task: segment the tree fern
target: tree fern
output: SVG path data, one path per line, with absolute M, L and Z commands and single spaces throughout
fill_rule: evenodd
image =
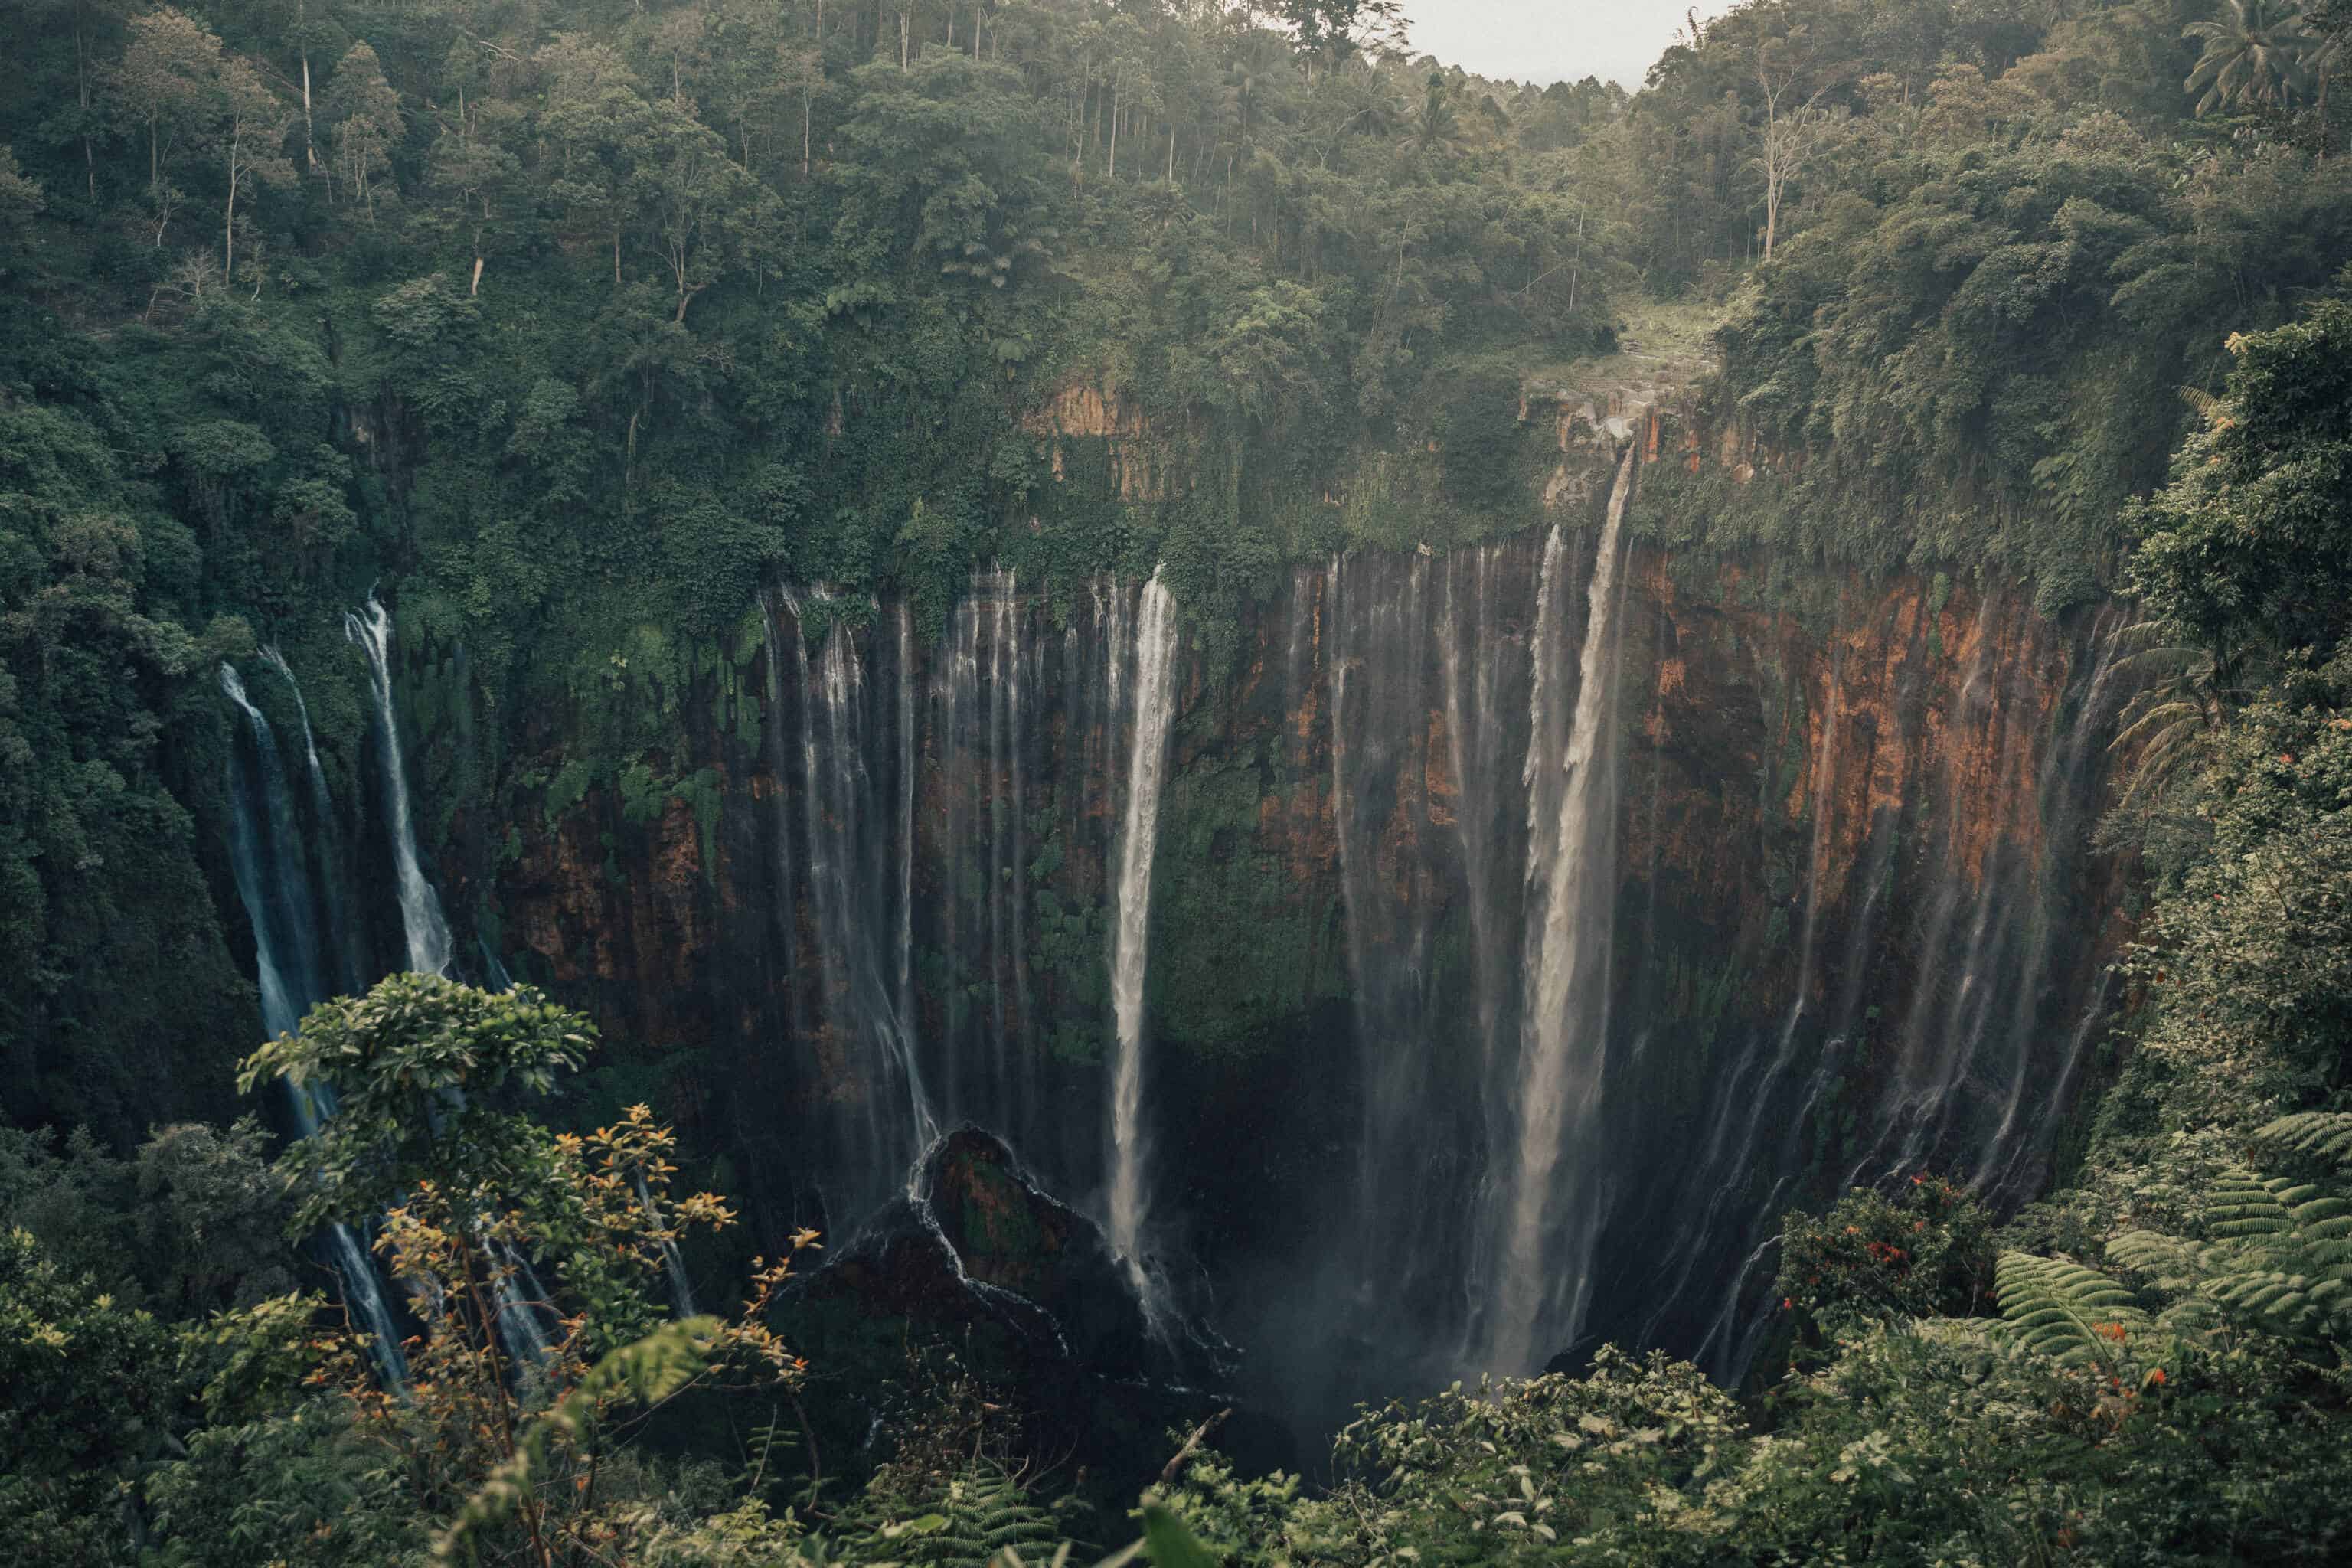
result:
M 2290 1231 L 2294 1223 L 2286 1207 L 2279 1200 L 2273 1184 L 2243 1168 L 2230 1168 L 2218 1176 L 2209 1199 L 2208 1233 L 2218 1238 L 2242 1238 Z
M 2226 679 L 2212 649 L 2177 638 L 2175 626 L 2150 618 L 2124 626 L 2115 636 L 2119 657 L 2113 665 L 2113 676 L 2134 689 L 2119 716 L 2108 751 L 2128 761 L 2115 810 L 2119 814 L 2151 807 L 2189 767 L 2213 753 L 2233 703 L 2245 696 L 2236 679 Z
M 2280 1152 L 2302 1156 L 2352 1170 L 2352 1111 L 2313 1111 L 2293 1114 L 2277 1119 L 2262 1128 L 2256 1136 L 2263 1143 Z
M 2210 1272 L 2205 1249 L 2195 1243 L 2151 1230 L 2129 1231 L 2107 1243 L 2105 1261 L 2110 1266 L 2144 1278 L 2152 1287 L 2169 1295 L 2191 1289 Z
M 1996 1265 L 1996 1292 L 2011 1338 L 2027 1350 L 2069 1365 L 2109 1368 L 2133 1334 L 2147 1334 L 2153 1327 L 2131 1289 L 2106 1276 L 2078 1264 L 2017 1252 L 2004 1252 Z
M 2258 1183 L 2259 1199 L 2246 1193 L 2242 1173 L 2231 1173 L 2234 1219 L 2214 1224 L 2215 1233 L 2252 1238 L 2249 1245 L 2207 1289 L 2227 1310 L 2272 1331 L 2297 1340 L 2339 1342 L 2352 1337 L 2352 1201 L 2290 1177 L 2273 1177 Z

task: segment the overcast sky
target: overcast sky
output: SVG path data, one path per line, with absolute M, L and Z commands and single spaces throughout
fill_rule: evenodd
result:
M 1543 83 L 1595 75 L 1637 89 L 1649 67 L 1673 40 L 1694 0 L 1404 0 L 1412 47 L 1483 76 Z M 1731 0 L 1696 0 L 1702 21 L 1730 8 Z

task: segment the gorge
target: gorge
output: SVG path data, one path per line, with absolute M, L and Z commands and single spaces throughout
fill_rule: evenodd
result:
M 2352 1551 L 2352 119 L 2340 75 L 2352 5 L 2245 0 L 1730 0 L 1669 17 L 1450 0 L 1529 70 L 1557 71 L 1592 30 L 1676 29 L 1641 80 L 1493 79 L 1421 51 L 1413 0 L 47 0 L 13 10 L 0 150 L 0 1557 L 77 1568 L 1138 1568 L 2328 1565 Z
M 1221 663 L 1185 645 L 1160 579 L 1026 591 L 1009 570 L 976 572 L 936 644 L 917 637 L 908 605 L 780 584 L 762 599 L 756 637 L 720 652 L 741 674 L 691 691 L 663 773 L 711 778 L 708 798 L 646 813 L 596 787 L 488 863 L 467 856 L 463 812 L 430 858 L 498 968 L 587 1003 L 607 1029 L 675 1052 L 691 1135 L 726 1151 L 772 1236 L 803 1223 L 845 1237 L 902 1187 L 943 1130 L 971 1123 L 1004 1138 L 1050 1190 L 1096 1215 L 1151 1310 L 1206 1314 L 1270 1405 L 1313 1424 L 1403 1383 L 1525 1372 L 1599 1339 L 1672 1348 L 1736 1382 L 1769 1325 L 1758 1261 L 1788 1205 L 1931 1171 L 2012 1204 L 2036 1189 L 2107 1015 L 2104 966 L 2126 924 L 2118 868 L 2086 849 L 2120 697 L 2110 609 L 2045 617 L 2014 587 L 1829 579 L 1783 607 L 1758 601 L 1769 562 L 1684 562 L 1628 522 L 1643 474 L 1699 460 L 1671 416 L 1636 405 L 1619 416 L 1560 416 L 1562 454 L 1529 530 L 1448 552 L 1354 551 L 1293 571 Z M 375 764 L 388 838 L 404 952 L 450 952 L 433 888 L 400 852 L 405 800 L 396 728 L 378 730 Z M 449 657 L 408 647 L 378 605 L 352 622 L 380 697 Z M 418 740 L 428 771 L 454 738 L 447 710 Z

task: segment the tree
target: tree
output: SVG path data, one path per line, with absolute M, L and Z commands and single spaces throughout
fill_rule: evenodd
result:
M 1444 72 L 1432 71 L 1426 78 L 1422 100 L 1413 117 L 1411 138 L 1413 148 L 1425 158 L 1443 159 L 1460 150 L 1461 130 L 1454 87 Z
M 0 143 L 0 233 L 9 237 L 6 243 L 12 250 L 29 240 L 31 222 L 46 205 L 45 194 L 39 182 L 24 175 L 11 147 Z
M 1399 0 L 1280 0 L 1270 8 L 1295 35 L 1301 54 L 1328 55 L 1341 60 L 1367 45 L 1401 52 L 1404 46 L 1404 14 Z
M 736 1318 L 670 1321 L 661 1297 L 668 1253 L 687 1228 L 727 1226 L 735 1215 L 715 1194 L 670 1195 L 675 1137 L 641 1105 L 586 1137 L 551 1134 L 510 1104 L 546 1092 L 592 1048 L 593 1026 L 528 985 L 493 994 L 429 974 L 398 974 L 360 997 L 334 998 L 246 1060 L 238 1080 L 247 1093 L 268 1081 L 334 1090 L 338 1114 L 287 1151 L 281 1164 L 298 1195 L 295 1231 L 382 1214 L 376 1247 L 423 1329 L 408 1346 L 409 1387 L 390 1391 L 376 1384 L 363 1335 L 348 1331 L 330 1342 L 323 1370 L 355 1406 L 362 1432 L 389 1450 L 419 1512 L 446 1520 L 439 1552 L 501 1540 L 533 1568 L 598 1559 L 641 1527 L 597 1489 L 614 1438 L 605 1419 L 625 1403 L 653 1404 L 723 1370 L 769 1387 L 788 1386 L 803 1370 L 764 1324 L 790 1263 L 755 1261 L 751 1294 Z
M 637 90 L 626 64 L 611 48 L 575 35 L 563 35 L 538 53 L 538 61 L 549 79 L 547 100 L 539 123 L 556 149 L 556 175 L 548 192 L 576 228 L 609 236 L 614 287 L 622 283 L 621 254 L 624 226 L 633 208 L 630 187 L 637 159 L 646 153 L 654 121 L 653 110 Z
M 359 200 L 371 224 L 374 218 L 374 181 L 390 168 L 390 150 L 403 135 L 399 98 L 385 79 L 373 49 L 363 41 L 353 44 L 338 64 L 320 106 L 333 136 L 333 170 L 341 178 L 350 199 Z
M 2202 50 L 2183 87 L 2200 95 L 2195 107 L 2199 116 L 2220 109 L 2260 107 L 2284 108 L 2306 84 L 2311 40 L 2296 0 L 2226 0 L 2221 16 L 2185 27 L 2182 37 L 2202 42 Z
M 2152 616 L 2179 637 L 2212 650 L 2218 684 L 2233 689 L 2252 658 L 2305 650 L 2323 659 L 2352 629 L 2352 463 L 2340 434 L 2352 401 L 2352 304 L 2329 300 L 2302 321 L 2267 332 L 2233 337 L 2229 397 L 2180 448 L 2171 483 L 2130 515 L 2143 536 L 2131 575 Z
M 219 78 L 223 109 L 216 141 L 226 174 L 224 277 L 235 283 L 238 196 L 262 185 L 282 188 L 292 184 L 297 175 L 282 152 L 292 115 L 250 65 L 241 58 L 224 57 Z
M 171 1330 L 148 1312 L 130 1308 L 86 1277 L 68 1277 L 27 1229 L 0 1230 L 0 1529 L 5 1529 L 12 1556 L 26 1563 L 128 1563 L 119 1509 L 131 1476 L 161 1451 L 173 1388 Z
M 650 220 L 675 290 L 675 320 L 682 322 L 689 302 L 746 253 L 752 228 L 770 197 L 765 188 L 730 159 L 721 140 L 678 104 L 667 100 L 652 106 L 643 153 L 635 164 L 635 195 Z
M 1819 150 L 1829 118 L 1819 103 L 1828 85 L 1820 85 L 1800 103 L 1794 97 L 1801 78 L 1811 74 L 1812 58 L 1801 28 L 1790 35 L 1764 39 L 1759 46 L 1757 80 L 1765 106 L 1764 123 L 1759 132 L 1756 161 L 1763 175 L 1766 214 L 1762 257 L 1769 261 L 1773 256 L 1782 206 L 1790 184 Z
M 460 127 L 444 130 L 434 142 L 427 167 L 427 186 L 446 205 L 441 218 L 462 229 L 474 259 L 468 296 L 478 293 L 486 263 L 488 237 L 494 226 L 509 215 L 528 207 L 529 195 L 520 162 L 494 138 L 480 132 L 474 123 L 485 118 L 482 106 L 476 105 Z
M 175 158 L 194 143 L 207 140 L 220 117 L 223 64 L 220 40 L 188 16 L 168 6 L 131 20 L 130 43 L 108 84 L 109 95 L 143 132 L 149 156 L 147 186 L 153 226 L 152 246 L 160 247 L 182 193 L 169 183 Z

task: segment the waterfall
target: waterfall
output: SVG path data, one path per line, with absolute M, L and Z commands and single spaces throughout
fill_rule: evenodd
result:
M 453 957 L 449 931 L 435 889 L 423 873 L 418 856 L 394 704 L 390 662 L 391 622 L 388 613 L 372 593 L 363 614 L 345 614 L 346 637 L 366 652 L 383 757 L 382 777 L 409 971 L 445 975 Z
M 233 742 L 228 752 L 232 875 L 253 931 L 264 1024 L 271 1037 L 297 1030 L 305 1013 L 329 994 L 320 962 L 316 903 L 271 728 L 249 698 L 236 668 L 223 662 L 217 675 L 222 691 L 243 715 L 253 754 L 251 764 Z M 322 1237 L 348 1302 L 372 1335 L 380 1374 L 387 1386 L 398 1389 L 407 1381 L 398 1332 L 366 1250 L 351 1226 L 337 1223 Z M 289 1090 L 299 1132 L 309 1137 L 333 1110 L 331 1097 L 322 1089 Z
M 868 719 L 865 670 L 848 619 L 836 613 L 813 666 L 806 636 L 811 603 L 830 601 L 822 589 L 808 597 L 784 588 L 763 597 L 772 663 L 778 679 L 786 649 L 792 658 L 796 705 L 801 821 L 820 981 L 816 1023 L 821 1054 L 837 1059 L 849 1090 L 833 1108 L 837 1145 L 832 1180 L 840 1196 L 827 1217 L 843 1233 L 901 1188 L 939 1131 L 918 1063 L 911 1022 L 899 1008 L 908 980 L 907 917 L 890 921 L 890 894 L 910 873 L 886 873 L 887 816 L 870 809 L 879 797 L 866 765 Z M 778 615 L 779 605 L 792 618 L 787 631 Z M 783 715 L 774 718 L 781 744 Z
M 1150 1313 L 1157 1317 L 1158 1291 L 1146 1270 L 1144 1234 L 1149 1212 L 1143 1122 L 1145 1076 L 1144 1010 L 1151 889 L 1160 803 L 1174 705 L 1178 627 L 1160 569 L 1143 588 L 1137 615 L 1131 682 L 1135 704 L 1123 818 L 1118 852 L 1111 965 L 1116 1044 L 1112 1089 L 1108 1237 L 1125 1263 Z
M 1642 1338 L 1650 1342 L 1666 1311 L 1675 1303 L 1699 1265 L 1717 1260 L 1708 1243 L 1719 1224 L 1744 1223 L 1751 1245 L 1756 1226 L 1778 1219 L 1777 1203 L 1790 1178 L 1784 1171 L 1761 1204 L 1742 1205 L 1759 1137 L 1778 1101 L 1774 1094 L 1795 1067 L 1809 996 L 1826 872 L 1826 854 L 1834 816 L 1831 790 L 1843 723 L 1842 690 L 1833 661 L 1823 700 L 1821 742 L 1811 762 L 1811 784 L 1809 803 L 1811 828 L 1805 881 L 1806 893 L 1792 996 L 1768 1066 L 1754 1040 L 1717 1097 L 1711 1129 L 1696 1163 L 1675 1238 L 1664 1255 L 1678 1263 L 1678 1273 L 1646 1324 Z M 1749 1269 L 1761 1255 L 1752 1245 L 1692 1358 L 1700 1362 L 1733 1325 Z M 1726 1163 L 1730 1130 L 1735 1121 L 1743 1124 L 1739 1143 Z M 1749 1067 L 1761 1066 L 1761 1076 L 1750 1077 Z
M 381 745 L 381 772 L 408 971 L 444 976 L 450 973 L 455 949 L 436 889 L 422 871 L 400 740 L 390 660 L 392 626 L 389 613 L 372 593 L 362 615 L 346 612 L 346 637 L 366 653 Z M 527 1258 L 499 1243 L 489 1258 L 499 1304 L 496 1325 L 519 1375 L 539 1376 L 551 1348 L 539 1303 L 548 1299 Z M 526 1298 L 519 1281 L 528 1281 L 531 1293 Z
M 659 1247 L 671 1290 L 675 1316 L 680 1321 L 696 1315 L 695 1304 L 681 1253 L 673 1237 L 665 1234 L 660 1242 Z M 641 1206 L 649 1217 L 655 1213 L 648 1183 L 640 1168 L 635 1173 L 635 1183 Z
M 913 646 L 910 608 L 902 602 L 897 608 L 897 712 L 900 801 L 897 1002 L 901 1026 L 911 1032 L 917 1025 L 913 969 L 913 872 L 916 839 L 916 755 Z
M 2043 772 L 2037 793 L 2043 838 L 2054 863 L 2040 870 L 2026 961 L 2013 987 L 2009 1038 L 2015 1053 L 2008 1092 L 2000 1117 L 1977 1156 L 1970 1184 L 1979 1191 L 2007 1189 L 2014 1196 L 2026 1196 L 2040 1176 L 2040 1164 L 2058 1130 L 2054 1115 L 2037 1115 L 2023 1126 L 2037 1013 L 2052 983 L 2059 934 L 2069 927 L 2061 894 L 2063 871 L 2071 868 L 2071 851 L 2090 836 L 2093 797 L 2083 780 L 2103 748 L 2116 694 L 2111 686 L 2120 649 L 2116 630 L 2122 612 L 2109 606 L 2094 620 L 2094 657 L 2071 723 Z M 2064 1107 L 2090 1032 L 2103 1016 L 2111 975 L 2103 975 L 2063 1056 L 2049 1105 Z
M 1565 555 L 1558 525 L 1548 541 L 1538 598 L 1531 746 L 1526 769 L 1529 807 L 1528 986 L 1517 1068 L 1516 1147 L 1511 1155 L 1486 1340 L 1486 1363 L 1498 1372 L 1529 1373 L 1546 1358 L 1539 1348 L 1572 1340 L 1590 1293 L 1589 1265 L 1599 1227 L 1602 1163 L 1597 1152 L 1609 1007 L 1612 912 L 1615 895 L 1615 781 L 1612 740 L 1621 527 L 1633 488 L 1636 449 L 1629 445 L 1620 463 L 1593 567 L 1573 713 L 1566 725 L 1564 753 L 1549 748 L 1560 730 L 1559 688 L 1549 670 L 1559 634 L 1553 618 Z
M 361 946 L 363 924 L 352 904 L 341 861 L 331 796 L 318 752 L 304 695 L 288 663 L 273 645 L 260 649 L 261 661 L 283 679 L 294 699 L 300 724 L 311 812 L 310 841 L 317 845 L 316 866 L 324 930 L 321 943 L 334 947 L 336 987 L 346 993 L 357 993 L 368 983 L 367 963 Z

